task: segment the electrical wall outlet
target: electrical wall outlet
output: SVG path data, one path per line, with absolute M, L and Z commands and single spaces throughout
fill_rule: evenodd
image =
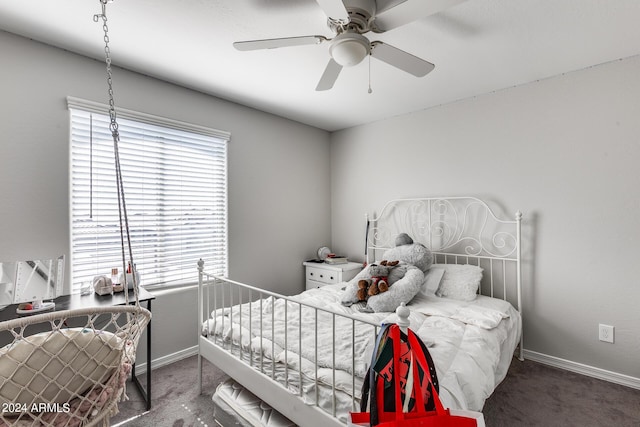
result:
M 599 340 L 604 342 L 613 343 L 614 343 L 614 326 L 599 324 Z

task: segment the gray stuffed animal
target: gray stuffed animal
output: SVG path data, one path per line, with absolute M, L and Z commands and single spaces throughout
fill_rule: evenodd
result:
M 420 290 L 424 279 L 424 275 L 429 269 L 433 263 L 433 256 L 430 250 L 420 243 L 416 243 L 405 233 L 400 233 L 396 239 L 396 247 L 386 250 L 382 257 L 387 260 L 397 260 L 401 261 L 389 271 L 385 281 L 389 286 L 386 292 L 375 294 L 369 294 L 369 289 L 363 290 L 367 283 L 366 280 L 372 279 L 371 265 L 364 269 L 350 281 L 345 288 L 341 300 L 343 305 L 348 306 L 366 300 L 367 306 L 360 311 L 388 312 L 393 311 L 403 302 L 407 305 Z M 364 287 L 359 284 L 364 283 Z
M 415 243 L 411 237 L 405 233 L 402 233 L 397 236 L 395 241 L 396 247 L 388 250 L 383 254 L 386 259 L 396 259 L 416 267 L 424 273 L 428 271 L 433 263 L 433 255 L 430 250 L 420 243 Z M 401 272 L 394 272 L 393 276 Z

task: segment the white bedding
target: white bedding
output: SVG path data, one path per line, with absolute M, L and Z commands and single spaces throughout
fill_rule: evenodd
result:
M 359 400 L 362 379 L 369 365 L 375 336 L 373 326 L 355 323 L 355 352 L 352 352 L 351 338 L 353 326 L 351 320 L 336 316 L 334 329 L 332 315 L 318 311 L 317 351 L 316 352 L 315 310 L 307 307 L 302 308 L 302 343 L 299 342 L 299 307 L 290 301 L 287 305 L 288 322 L 284 322 L 285 300 L 269 298 L 260 301 L 215 311 L 211 319 L 203 324 L 203 332 L 222 336 L 231 343 L 238 345 L 241 337 L 243 350 L 253 350 L 253 359 L 258 360 L 263 355 L 278 362 L 272 366 L 270 361 L 262 362 L 263 369 L 278 379 L 290 378 L 289 388 L 297 393 L 298 371 L 301 365 L 305 400 L 325 408 L 331 410 L 334 394 L 332 390 L 334 358 L 336 367 L 335 384 L 338 413 L 354 410 L 352 394 Z M 481 411 L 485 401 L 505 376 L 521 332 L 520 315 L 509 303 L 480 295 L 473 303 L 435 297 L 421 296 L 415 298 L 408 306 L 411 310 L 411 329 L 418 334 L 428 347 L 436 366 L 442 401 L 447 407 Z M 309 290 L 292 298 L 300 302 L 375 322 L 395 321 L 395 314 L 383 313 L 360 313 L 357 306 L 345 307 L 340 302 L 343 283 Z M 355 385 L 350 373 L 355 365 L 356 380 Z M 313 384 L 317 374 L 321 383 L 317 389 Z M 315 362 L 317 354 L 319 370 L 316 375 Z M 331 349 L 334 335 L 336 343 L 335 352 Z M 263 334 L 259 337 L 261 321 Z M 285 360 L 289 363 L 285 374 Z

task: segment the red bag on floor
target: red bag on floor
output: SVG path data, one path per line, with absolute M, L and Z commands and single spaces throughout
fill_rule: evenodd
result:
M 476 419 L 458 415 L 452 415 L 449 410 L 444 408 L 437 394 L 437 378 L 435 378 L 435 370 L 427 349 L 420 339 L 409 328 L 406 335 L 402 334 L 398 325 L 384 325 L 378 336 L 368 376 L 363 387 L 361 408 L 362 412 L 351 413 L 351 425 L 387 427 L 477 427 Z M 370 389 L 371 391 L 371 403 L 369 412 L 365 412 Z M 391 357 L 388 351 L 392 351 Z

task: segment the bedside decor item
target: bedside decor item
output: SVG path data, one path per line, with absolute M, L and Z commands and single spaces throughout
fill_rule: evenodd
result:
M 324 261 L 325 263 L 333 265 L 342 264 L 344 264 L 348 262 L 348 260 L 346 256 L 342 256 L 333 254 L 330 254 Z
M 331 251 L 328 247 L 320 247 L 317 252 L 318 258 L 320 260 L 326 260 L 332 252 Z

